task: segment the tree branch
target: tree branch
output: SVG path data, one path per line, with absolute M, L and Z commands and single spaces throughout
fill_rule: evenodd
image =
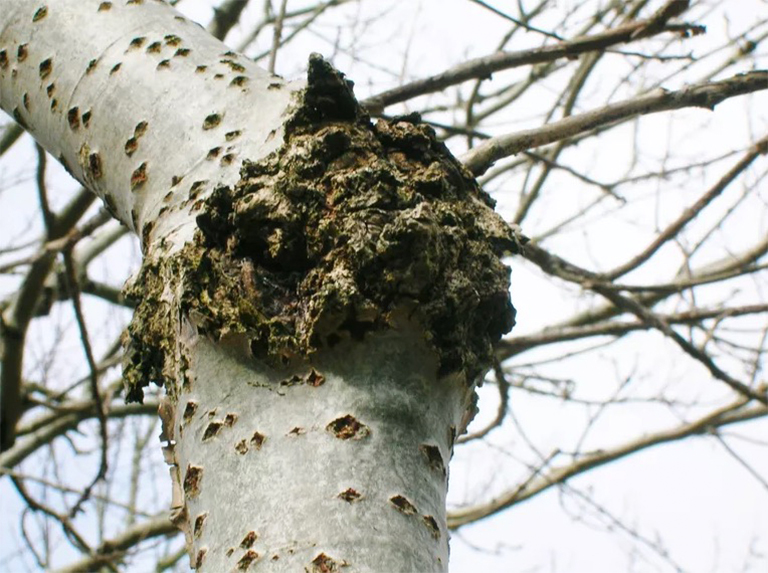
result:
M 676 441 L 698 435 L 703 435 L 730 424 L 751 420 L 768 416 L 768 407 L 762 404 L 758 404 L 750 408 L 743 408 L 749 399 L 743 397 L 692 422 L 682 424 L 676 427 L 646 435 L 615 448 L 595 451 L 582 456 L 571 464 L 550 470 L 546 475 L 539 474 L 533 476 L 514 489 L 506 492 L 487 503 L 465 508 L 451 512 L 448 518 L 448 526 L 453 529 L 472 523 L 533 497 L 554 486 L 597 467 L 607 464 L 653 446 Z
M 661 317 L 633 298 L 624 296 L 619 293 L 616 286 L 604 281 L 599 275 L 578 267 L 548 252 L 536 244 L 528 244 L 523 253 L 526 258 L 543 268 L 548 269 L 561 278 L 576 283 L 601 295 L 613 303 L 616 307 L 632 314 L 672 339 L 684 352 L 704 365 L 716 379 L 720 380 L 742 395 L 768 405 L 768 392 L 764 389 L 756 390 L 737 380 L 718 367 L 708 355 L 683 337 L 673 329 Z
M 573 116 L 536 128 L 489 139 L 463 155 L 460 160 L 476 176 L 481 175 L 499 159 L 530 149 L 558 141 L 598 127 L 607 125 L 631 117 L 690 107 L 700 107 L 713 110 L 716 105 L 729 98 L 757 91 L 768 89 L 768 71 L 760 70 L 734 76 L 723 81 L 699 83 L 677 91 L 668 91 L 660 88 L 644 95 L 605 106 L 586 113 Z
M 372 114 L 379 114 L 388 106 L 405 101 L 418 96 L 443 90 L 448 87 L 472 79 L 486 78 L 495 72 L 533 64 L 548 62 L 563 58 L 572 59 L 583 53 L 600 50 L 657 34 L 666 31 L 682 33 L 703 33 L 702 27 L 688 24 L 670 25 L 665 24 L 660 25 L 655 16 L 650 19 L 626 24 L 610 30 L 560 43 L 533 49 L 511 52 L 501 52 L 480 58 L 470 60 L 443 72 L 378 94 L 362 101 L 362 105 Z
M 122 559 L 129 550 L 145 540 L 157 537 L 172 535 L 179 532 L 176 526 L 170 522 L 168 515 L 160 515 L 131 527 L 118 536 L 103 542 L 92 555 L 88 556 L 68 566 L 55 570 L 55 573 L 80 573 L 84 571 L 96 571 L 106 564 L 113 563 Z

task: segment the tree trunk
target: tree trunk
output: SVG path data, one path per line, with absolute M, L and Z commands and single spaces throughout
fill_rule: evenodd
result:
M 491 358 L 492 344 L 514 324 L 514 311 L 508 298 L 509 274 L 499 255 L 517 250 L 516 239 L 492 209 L 492 202 L 417 116 L 373 123 L 355 100 L 350 83 L 319 56 L 310 57 L 308 83 L 289 83 L 262 71 L 161 2 L 64 0 L 54 3 L 0 0 L 0 104 L 141 238 L 144 262 L 129 290 L 138 306 L 126 336 L 125 380 L 128 400 L 141 400 L 150 381 L 166 387 L 161 411 L 166 455 L 174 482 L 173 520 L 186 532 L 192 566 L 205 571 L 252 570 L 298 571 L 447 571 L 448 545 L 445 512 L 448 464 L 454 440 L 474 413 L 474 387 Z

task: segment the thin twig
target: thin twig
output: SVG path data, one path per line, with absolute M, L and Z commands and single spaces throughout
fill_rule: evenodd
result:
M 83 552 L 90 553 L 91 549 L 85 540 L 74 528 L 68 516 L 60 514 L 47 506 L 34 499 L 27 491 L 23 481 L 17 477 L 11 476 L 11 480 L 20 496 L 21 496 L 26 504 L 31 510 L 40 512 L 51 517 L 60 524 L 66 536 Z
M 494 364 L 494 372 L 497 384 L 499 395 L 499 403 L 495 418 L 487 425 L 483 428 L 475 432 L 461 436 L 457 440 L 457 445 L 482 438 L 489 434 L 492 430 L 501 426 L 506 415 L 509 401 L 509 394 L 510 384 L 499 361 L 495 359 Z
M 744 407 L 748 401 L 744 396 L 690 423 L 685 423 L 673 428 L 645 435 L 614 448 L 598 450 L 581 456 L 570 464 L 552 469 L 546 474 L 538 473 L 528 477 L 523 483 L 485 503 L 450 512 L 448 519 L 448 526 L 453 529 L 475 522 L 533 497 L 552 487 L 583 473 L 651 447 L 684 439 L 692 436 L 708 434 L 714 429 L 741 422 L 768 416 L 768 408 L 761 403 L 748 409 Z
M 379 114 L 389 105 L 400 103 L 421 95 L 436 92 L 471 79 L 485 78 L 496 72 L 522 66 L 554 61 L 563 58 L 572 58 L 587 52 L 604 50 L 610 47 L 667 31 L 680 33 L 691 32 L 702 32 L 701 27 L 688 24 L 669 24 L 659 29 L 648 27 L 650 20 L 641 20 L 599 33 L 548 46 L 515 52 L 501 52 L 480 58 L 470 60 L 443 72 L 375 95 L 361 102 L 371 114 Z
M 668 91 L 661 88 L 640 96 L 605 106 L 582 114 L 576 115 L 539 127 L 489 139 L 468 152 L 460 159 L 475 176 L 481 175 L 499 159 L 530 149 L 568 138 L 598 127 L 609 125 L 627 118 L 689 107 L 698 107 L 713 110 L 716 105 L 729 98 L 762 90 L 768 89 L 768 71 L 759 70 L 734 76 L 726 80 L 696 84 L 677 91 Z
M 179 532 L 175 525 L 171 523 L 167 515 L 163 514 L 129 528 L 116 537 L 103 541 L 99 548 L 90 555 L 64 568 L 58 569 L 53 573 L 79 573 L 85 571 L 98 571 L 100 567 L 113 563 L 124 557 L 127 551 L 144 541 L 152 538 L 172 535 Z
M 90 375 L 90 385 L 91 393 L 95 406 L 100 428 L 101 440 L 101 453 L 99 469 L 93 480 L 84 490 L 80 498 L 71 511 L 71 515 L 76 515 L 84 502 L 88 499 L 93 488 L 100 480 L 106 477 L 108 466 L 107 452 L 108 447 L 107 415 L 104 401 L 100 393 L 98 383 L 99 377 L 97 364 L 94 358 L 89 338 L 80 298 L 80 290 L 72 255 L 72 246 L 63 251 L 63 255 L 66 271 L 67 284 L 80 334 L 85 356 L 89 367 Z
M 268 66 L 268 71 L 273 74 L 275 73 L 276 57 L 281 43 L 282 31 L 286 12 L 287 0 L 282 0 L 280 7 L 274 26 L 273 41 Z

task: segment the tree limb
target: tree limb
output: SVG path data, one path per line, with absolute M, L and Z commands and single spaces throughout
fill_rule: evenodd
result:
M 768 407 L 762 404 L 758 404 L 750 408 L 743 408 L 749 399 L 743 397 L 692 422 L 682 424 L 676 427 L 646 435 L 611 449 L 599 450 L 583 455 L 571 464 L 552 469 L 545 474 L 537 473 L 513 490 L 508 491 L 486 503 L 453 511 L 448 516 L 448 526 L 453 529 L 472 523 L 533 497 L 554 486 L 565 482 L 569 479 L 595 468 L 604 465 L 653 446 L 676 441 L 698 435 L 703 435 L 725 426 L 736 423 L 764 417 L 768 415 Z
M 470 60 L 443 72 L 381 93 L 362 101 L 362 105 L 372 114 L 379 114 L 388 106 L 405 101 L 418 96 L 443 90 L 448 87 L 472 79 L 486 78 L 495 72 L 533 64 L 549 62 L 562 58 L 574 58 L 583 53 L 607 49 L 613 46 L 657 34 L 664 31 L 671 31 L 681 33 L 700 33 L 704 31 L 701 27 L 688 24 L 670 25 L 659 25 L 659 20 L 653 18 L 630 23 L 596 34 L 578 38 L 557 44 L 526 50 L 511 52 L 500 52 L 480 58 Z
M 581 114 L 573 116 L 539 127 L 489 139 L 460 157 L 465 166 L 476 176 L 481 175 L 498 160 L 526 150 L 544 145 L 567 138 L 589 130 L 631 117 L 688 107 L 700 107 L 713 110 L 716 105 L 729 98 L 757 91 L 768 89 L 768 71 L 760 70 L 734 76 L 723 81 L 699 83 L 677 91 L 668 91 L 660 88 L 641 96 L 612 104 Z

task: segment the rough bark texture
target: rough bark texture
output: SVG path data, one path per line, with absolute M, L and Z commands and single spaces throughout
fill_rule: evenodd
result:
M 177 490 L 175 519 L 186 532 L 193 566 L 212 571 L 251 566 L 260 561 L 266 569 L 323 571 L 350 565 L 354 570 L 441 571 L 447 567 L 447 534 L 445 518 L 446 467 L 454 440 L 473 414 L 474 383 L 490 360 L 493 343 L 514 324 L 514 310 L 509 301 L 509 271 L 500 260 L 501 252 L 518 250 L 515 237 L 492 209 L 492 202 L 417 116 L 373 124 L 355 100 L 349 83 L 319 56 L 311 57 L 307 88 L 299 94 L 286 125 L 283 146 L 259 162 L 245 162 L 237 185 L 218 187 L 200 210 L 194 241 L 172 255 L 147 259 L 131 293 L 140 300 L 129 330 L 125 376 L 131 399 L 140 399 L 149 381 L 165 384 L 170 399 L 165 406 L 167 452 Z M 323 515 L 332 516 L 332 526 L 316 527 Z
M 196 218 L 201 231 L 179 255 L 146 264 L 133 292 L 141 301 L 129 331 L 133 348 L 126 376 L 132 398 L 140 399 L 142 385 L 167 378 L 162 371 L 172 344 L 173 317 L 157 315 L 158 303 L 170 283 L 180 280 L 181 314 L 194 317 L 196 327 L 216 339 L 231 334 L 246 335 L 252 356 L 276 366 L 337 344 L 342 338 L 362 339 L 367 332 L 391 328 L 391 312 L 405 312 L 423 326 L 428 342 L 438 354 L 441 375 L 459 372 L 471 385 L 491 361 L 492 345 L 514 325 L 514 310 L 509 301 L 509 271 L 500 260 L 501 252 L 518 250 L 511 229 L 492 211 L 492 201 L 417 116 L 372 123 L 356 102 L 347 81 L 318 55 L 310 59 L 308 85 L 288 120 L 283 146 L 259 162 L 246 162 L 235 187 L 218 187 Z
M 515 314 L 508 297 L 509 273 L 499 256 L 518 250 L 516 240 L 472 178 L 415 116 L 373 123 L 355 101 L 350 83 L 319 57 L 311 57 L 307 87 L 268 75 L 159 2 L 64 0 L 43 8 L 30 0 L 0 1 L 10 11 L 0 35 L 0 103 L 143 239 L 144 262 L 129 291 L 139 304 L 126 335 L 125 377 L 129 399 L 140 400 L 149 382 L 164 384 L 167 396 L 160 407 L 166 456 L 174 483 L 173 520 L 186 532 L 192 566 L 205 571 L 445 571 L 448 555 L 445 503 L 448 464 L 454 439 L 474 413 L 474 384 L 491 358 L 492 344 L 511 328 Z M 87 22 L 94 34 L 79 34 Z

